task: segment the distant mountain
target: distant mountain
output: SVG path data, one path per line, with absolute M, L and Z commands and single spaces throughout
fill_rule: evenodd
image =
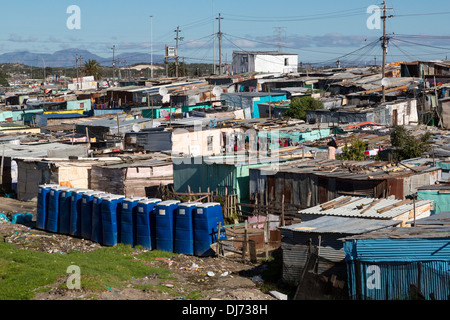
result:
M 112 66 L 113 57 L 101 57 L 86 50 L 72 49 L 67 49 L 54 52 L 53 54 L 40 54 L 27 51 L 22 51 L 6 53 L 0 55 L 0 64 L 11 63 L 19 63 L 35 67 L 57 67 L 70 68 L 76 66 L 76 57 L 82 57 L 82 61 L 84 62 L 90 59 L 93 60 L 97 60 L 102 66 Z M 132 53 L 123 53 L 115 56 L 120 66 L 124 66 L 125 62 L 127 66 L 140 63 L 150 63 L 150 54 L 136 53 L 130 52 Z M 153 63 L 164 63 L 164 57 L 160 55 L 153 55 Z

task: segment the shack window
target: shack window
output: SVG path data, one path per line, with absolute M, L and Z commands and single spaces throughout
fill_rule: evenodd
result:
M 213 136 L 208 136 L 207 139 L 207 145 L 208 151 L 213 151 Z
M 289 58 L 285 58 L 285 63 L 284 64 L 285 66 L 289 66 Z

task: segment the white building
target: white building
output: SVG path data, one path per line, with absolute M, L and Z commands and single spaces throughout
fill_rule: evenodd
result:
M 233 74 L 239 74 L 252 72 L 269 73 L 280 73 L 284 74 L 297 72 L 298 68 L 298 55 L 278 52 L 266 51 L 255 51 L 251 52 L 243 51 L 235 51 L 233 53 L 232 70 Z
M 93 76 L 86 76 L 88 77 L 78 78 L 73 78 L 72 80 L 72 84 L 68 84 L 68 89 L 71 90 L 77 91 L 90 90 L 96 90 L 98 87 L 97 83 L 94 78 Z

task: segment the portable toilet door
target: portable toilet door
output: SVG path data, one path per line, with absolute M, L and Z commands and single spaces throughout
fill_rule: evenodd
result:
M 63 190 L 61 191 L 59 205 L 59 233 L 66 235 L 69 235 L 70 231 L 71 215 L 71 198 L 74 191 L 75 193 L 77 189 L 69 188 L 71 189 Z
M 96 191 L 88 191 L 83 194 L 82 197 L 81 221 L 81 228 L 80 232 L 83 239 L 91 240 L 92 232 L 92 222 L 93 202 L 95 195 L 105 194 L 104 192 Z
M 156 207 L 158 203 L 162 202 L 162 199 L 151 198 L 153 199 L 148 199 L 138 202 L 137 206 L 136 227 L 136 245 L 139 245 L 146 249 L 152 250 L 156 249 Z
M 180 203 L 177 210 L 175 212 L 175 225 L 174 248 L 174 252 L 177 253 L 189 255 L 194 255 L 194 239 L 193 222 L 195 210 L 197 205 L 202 204 L 197 202 L 190 202 L 188 203 Z
M 220 203 L 205 203 L 203 204 L 197 205 L 194 217 L 194 251 L 196 256 L 208 256 L 215 255 L 214 251 L 210 246 L 217 241 L 218 233 L 218 224 L 219 222 L 224 225 L 223 215 Z M 226 237 L 224 230 L 221 227 L 221 239 L 225 239 Z
M 143 201 L 147 198 L 132 197 L 123 199 L 121 217 L 120 224 L 121 222 L 121 231 L 120 238 L 122 243 L 126 245 L 131 245 L 131 247 L 134 247 L 136 243 L 136 236 L 137 206 L 139 201 Z
M 157 250 L 168 252 L 174 252 L 174 224 L 175 212 L 180 202 L 176 200 L 169 200 L 157 204 L 156 215 L 156 246 Z
M 93 197 L 92 205 L 91 226 L 91 230 L 90 239 L 95 242 L 102 244 L 103 242 L 103 209 L 102 207 L 103 199 L 110 197 L 112 195 L 105 193 L 101 193 L 103 194 L 98 194 Z
M 37 209 L 36 222 L 36 228 L 40 229 L 41 230 L 45 230 L 46 228 L 47 219 L 49 204 L 49 198 L 50 192 L 52 187 L 57 187 L 57 185 L 52 185 L 47 184 L 43 185 L 40 185 L 38 188 Z
M 57 187 L 52 187 L 50 191 L 49 202 L 49 207 L 47 221 L 47 226 L 46 230 L 50 232 L 57 233 L 59 232 L 59 208 L 60 196 L 62 191 L 65 190 L 70 189 L 66 187 L 55 186 Z
M 125 197 L 117 195 L 110 195 L 110 196 L 103 198 L 102 205 L 101 204 L 102 212 L 103 242 L 103 245 L 108 246 L 115 246 L 121 241 L 120 237 L 121 227 L 120 229 L 121 214 L 123 201 Z
M 79 189 L 74 192 L 72 192 L 71 199 L 70 223 L 70 230 L 69 234 L 72 236 L 76 237 L 80 237 L 81 235 L 81 222 L 82 202 L 83 194 L 87 192 L 91 192 L 92 190 Z

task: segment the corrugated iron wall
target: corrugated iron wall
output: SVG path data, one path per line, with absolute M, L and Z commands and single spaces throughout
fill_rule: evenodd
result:
M 347 263 L 349 293 L 352 299 L 373 300 L 398 300 L 411 299 L 410 289 L 412 284 L 417 286 L 427 300 L 431 300 L 431 294 L 438 300 L 448 300 L 450 296 L 450 238 L 429 238 L 383 239 L 364 239 L 345 241 L 344 246 Z
M 450 300 L 450 261 L 444 261 L 407 262 L 401 263 L 380 263 L 352 261 L 348 263 L 348 285 L 350 297 L 355 300 L 405 300 L 414 299 L 411 295 L 411 285 L 416 286 L 426 300 Z
M 317 267 L 317 273 L 328 277 L 336 275 L 339 280 L 346 280 L 347 274 L 345 259 L 345 253 L 341 239 L 342 234 L 324 234 L 322 235 L 310 233 L 301 233 L 283 229 L 281 232 L 282 239 L 281 246 L 283 253 L 283 267 L 282 280 L 288 283 L 298 283 L 303 272 L 310 253 L 310 246 L 313 251 L 319 255 L 319 261 Z

